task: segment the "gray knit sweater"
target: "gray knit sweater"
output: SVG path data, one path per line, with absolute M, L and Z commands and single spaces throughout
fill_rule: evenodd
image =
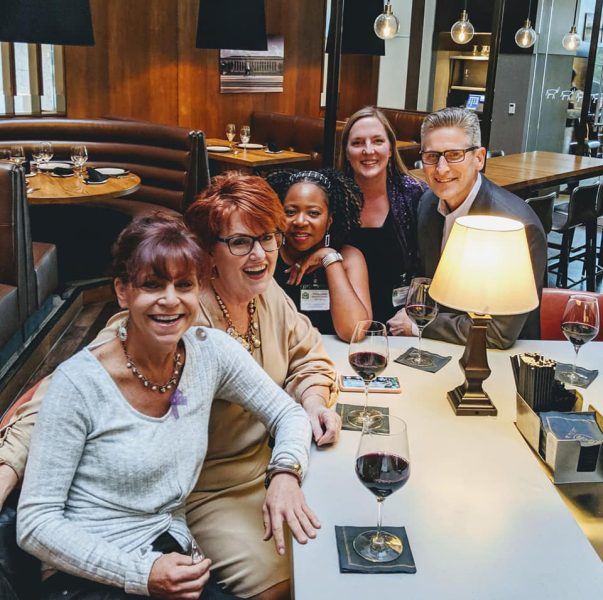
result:
M 184 504 L 198 477 L 207 448 L 207 428 L 212 400 L 216 396 L 236 402 L 257 415 L 276 438 L 273 457 L 294 460 L 306 470 L 311 432 L 304 410 L 275 384 L 239 344 L 222 331 L 193 327 L 184 336 L 187 358 L 173 406 L 163 417 L 156 418 L 140 413 L 127 402 L 110 376 L 89 350 L 83 350 L 58 368 L 42 405 L 33 437 L 19 505 L 17 532 L 19 545 L 45 562 L 45 566 L 122 588 L 129 593 L 148 595 L 147 582 L 153 563 L 161 555 L 151 549 L 151 542 L 167 530 L 185 549 L 192 538 L 185 522 Z

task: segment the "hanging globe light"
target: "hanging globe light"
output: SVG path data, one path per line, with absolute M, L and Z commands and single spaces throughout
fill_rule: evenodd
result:
M 465 8 L 461 12 L 461 13 L 458 21 L 454 23 L 451 29 L 451 36 L 454 41 L 459 44 L 466 44 L 474 37 L 474 28 L 468 18 L 468 14 Z
M 530 48 L 535 44 L 537 37 L 535 30 L 531 27 L 531 23 L 529 17 L 525 22 L 523 27 L 517 30 L 515 37 L 515 41 L 518 46 L 522 48 Z
M 374 23 L 374 30 L 376 35 L 380 38 L 385 40 L 388 39 L 392 39 L 399 32 L 399 20 L 394 14 L 389 0 L 385 6 L 383 13 L 377 17 Z
M 562 44 L 565 49 L 569 51 L 575 51 L 580 45 L 582 40 L 578 35 L 576 30 L 576 26 L 572 25 L 569 32 L 564 36 L 562 40 Z

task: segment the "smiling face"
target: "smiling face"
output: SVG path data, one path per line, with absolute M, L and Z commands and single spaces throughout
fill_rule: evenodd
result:
M 442 155 L 436 165 L 423 165 L 423 169 L 428 185 L 436 196 L 445 201 L 451 211 L 459 207 L 469 194 L 476 180 L 478 173 L 483 168 L 486 151 L 482 146 L 476 150 L 466 153 L 463 161 L 456 163 L 448 163 Z M 468 136 L 463 129 L 456 127 L 441 127 L 429 131 L 424 137 L 422 145 L 423 151 L 432 151 L 441 152 L 454 149 L 465 149 L 472 146 Z
M 179 342 L 185 331 L 195 323 L 199 308 L 199 284 L 195 272 L 185 272 L 181 269 L 172 268 L 169 279 L 158 278 L 150 268 L 143 277 L 139 278 L 140 284 L 126 283 L 119 279 L 115 279 L 115 288 L 120 307 L 129 310 L 128 325 L 128 340 L 134 337 L 149 349 L 172 348 Z
M 259 242 L 255 242 L 250 253 L 243 256 L 232 255 L 227 244 L 217 241 L 212 248 L 212 264 L 217 270 L 218 275 L 215 283 L 222 295 L 236 302 L 247 303 L 253 298 L 265 291 L 272 278 L 275 269 L 278 251 L 267 252 L 261 246 Z M 234 211 L 227 225 L 221 230 L 220 237 L 227 238 L 237 235 L 257 236 L 269 232 L 259 228 L 252 228 L 244 222 L 239 211 Z
M 283 205 L 286 217 L 287 227 L 285 234 L 287 247 L 299 253 L 304 253 L 323 244 L 324 238 L 332 222 L 328 209 L 328 199 L 326 193 L 318 186 L 312 183 L 303 182 L 292 185 L 285 198 Z
M 359 119 L 351 128 L 346 148 L 346 155 L 355 176 L 356 181 L 360 184 L 363 180 L 367 180 L 377 177 L 385 177 L 388 163 L 392 153 L 392 148 L 383 125 L 376 117 L 367 117 Z

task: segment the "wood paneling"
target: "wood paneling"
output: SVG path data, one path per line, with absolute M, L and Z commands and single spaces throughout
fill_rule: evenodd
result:
M 90 48 L 72 46 L 65 49 L 67 110 L 68 117 L 124 116 L 201 129 L 211 136 L 223 137 L 226 122 L 244 124 L 254 109 L 313 116 L 320 115 L 319 99 L 321 92 L 324 24 L 324 0 L 266 0 L 267 32 L 284 35 L 285 44 L 284 93 L 224 94 L 219 93 L 218 50 L 195 49 L 195 39 L 199 0 L 91 0 L 96 44 Z M 343 59 L 339 116 L 347 116 L 364 105 L 377 102 L 378 57 L 347 56 Z

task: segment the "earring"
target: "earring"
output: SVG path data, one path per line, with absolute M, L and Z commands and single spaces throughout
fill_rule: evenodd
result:
M 218 278 L 218 271 L 216 266 L 214 264 L 211 268 L 211 279 L 213 280 Z
M 118 338 L 123 342 L 127 340 L 128 333 L 127 332 L 127 328 L 128 320 L 126 317 L 119 325 L 116 333 Z
M 330 234 L 331 233 L 327 232 L 324 238 L 324 247 L 329 247 L 330 245 Z

